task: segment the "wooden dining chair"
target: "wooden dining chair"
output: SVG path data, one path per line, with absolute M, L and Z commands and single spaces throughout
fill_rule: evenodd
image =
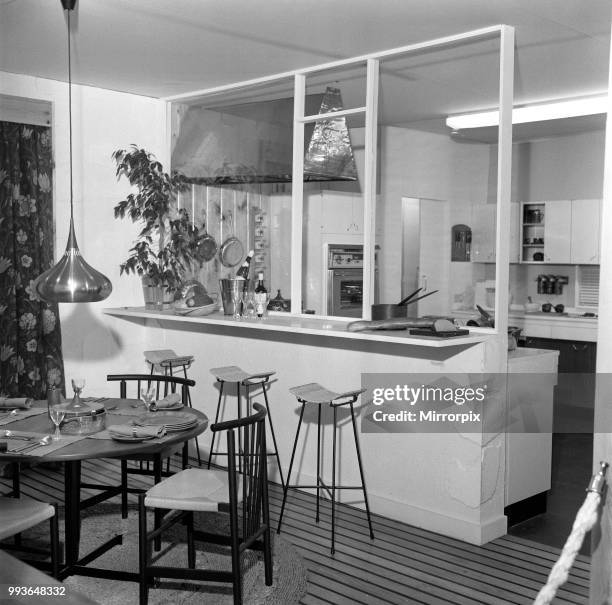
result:
M 50 556 L 51 564 L 51 573 L 55 579 L 59 574 L 59 539 L 57 505 L 41 502 L 27 498 L 17 498 L 0 496 L 0 540 L 18 536 L 23 532 L 46 520 L 50 521 L 50 547 L 49 551 L 24 545 L 20 540 L 18 544 L 1 544 L 0 548 L 5 550 L 18 551 L 31 554 Z M 27 561 L 34 564 L 38 563 L 34 561 Z
M 227 440 L 228 468 L 221 470 L 194 468 L 183 470 L 157 484 L 139 497 L 139 545 L 140 605 L 147 605 L 150 586 L 156 578 L 169 578 L 217 582 L 231 582 L 233 586 L 233 601 L 235 605 L 242 604 L 241 556 L 245 549 L 263 550 L 265 585 L 272 585 L 272 560 L 267 477 L 267 454 L 265 440 L 266 431 L 265 426 L 266 408 L 258 403 L 254 403 L 255 413 L 244 418 L 218 423 L 211 426 L 213 432 L 225 432 Z M 184 522 L 187 529 L 187 567 L 182 568 L 151 564 L 150 543 L 177 522 Z M 196 569 L 195 540 L 217 544 L 230 545 L 231 571 L 222 571 L 214 569 Z M 229 514 L 230 535 L 222 536 L 196 529 L 194 523 L 194 512 L 223 512 Z M 148 532 L 146 510 L 163 510 L 164 516 L 160 526 Z M 243 443 L 242 474 L 237 469 L 236 442 L 239 433 Z
M 140 399 L 141 389 L 155 388 L 156 393 L 155 398 L 160 399 L 171 393 L 180 392 L 182 405 L 187 406 L 190 399 L 189 389 L 195 386 L 195 381 L 176 376 L 170 376 L 143 374 L 115 374 L 106 376 L 108 382 L 119 382 L 119 395 L 121 399 L 130 398 Z M 175 443 L 155 454 L 139 454 L 121 459 L 121 503 L 122 517 L 127 519 L 128 511 L 128 493 L 143 493 L 142 488 L 129 488 L 128 479 L 129 474 L 152 476 L 155 483 L 159 483 L 163 476 L 170 476 L 169 463 L 165 472 L 163 470 L 163 461 L 179 451 Z M 186 467 L 188 463 L 188 443 L 184 442 L 182 450 L 182 468 Z M 130 466 L 129 461 L 138 462 L 137 466 Z

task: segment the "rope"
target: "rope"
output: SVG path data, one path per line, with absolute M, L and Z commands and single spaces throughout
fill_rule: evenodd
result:
M 602 462 L 599 472 L 592 479 L 588 488 L 585 500 L 577 514 L 570 534 L 562 550 L 560 557 L 553 567 L 548 577 L 546 585 L 541 589 L 534 601 L 534 605 L 549 605 L 555 596 L 557 589 L 567 581 L 571 569 L 584 540 L 585 535 L 594 526 L 598 519 L 599 507 L 605 482 L 605 472 L 609 464 Z

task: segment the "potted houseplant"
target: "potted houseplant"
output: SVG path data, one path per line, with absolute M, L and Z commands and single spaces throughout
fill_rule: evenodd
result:
M 186 211 L 177 207 L 177 194 L 187 188 L 185 176 L 177 172 L 170 174 L 164 172 L 162 164 L 150 153 L 133 145 L 127 150 L 121 149 L 114 152 L 112 156 L 116 164 L 117 178 L 125 177 L 137 190 L 118 202 L 114 209 L 115 218 L 123 219 L 126 215 L 134 222 L 141 221 L 142 227 L 127 258 L 120 266 L 120 273 L 141 275 L 146 307 L 167 307 L 189 268 L 201 260 L 198 255 L 199 241 L 198 230 L 194 228 Z

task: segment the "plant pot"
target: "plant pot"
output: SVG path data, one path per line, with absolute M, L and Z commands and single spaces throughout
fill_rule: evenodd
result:
M 172 308 L 174 293 L 167 290 L 165 286 L 154 285 L 149 278 L 143 277 L 142 282 L 144 301 L 146 309 L 155 310 L 163 310 Z

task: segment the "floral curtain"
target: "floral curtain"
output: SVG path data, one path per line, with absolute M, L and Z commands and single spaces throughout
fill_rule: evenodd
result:
M 48 384 L 64 390 L 64 375 L 59 318 L 57 304 L 47 304 L 38 297 L 34 287 L 35 279 L 53 264 L 53 225 L 51 132 L 48 127 L 26 125 L 0 121 L 0 395 L 45 398 Z

